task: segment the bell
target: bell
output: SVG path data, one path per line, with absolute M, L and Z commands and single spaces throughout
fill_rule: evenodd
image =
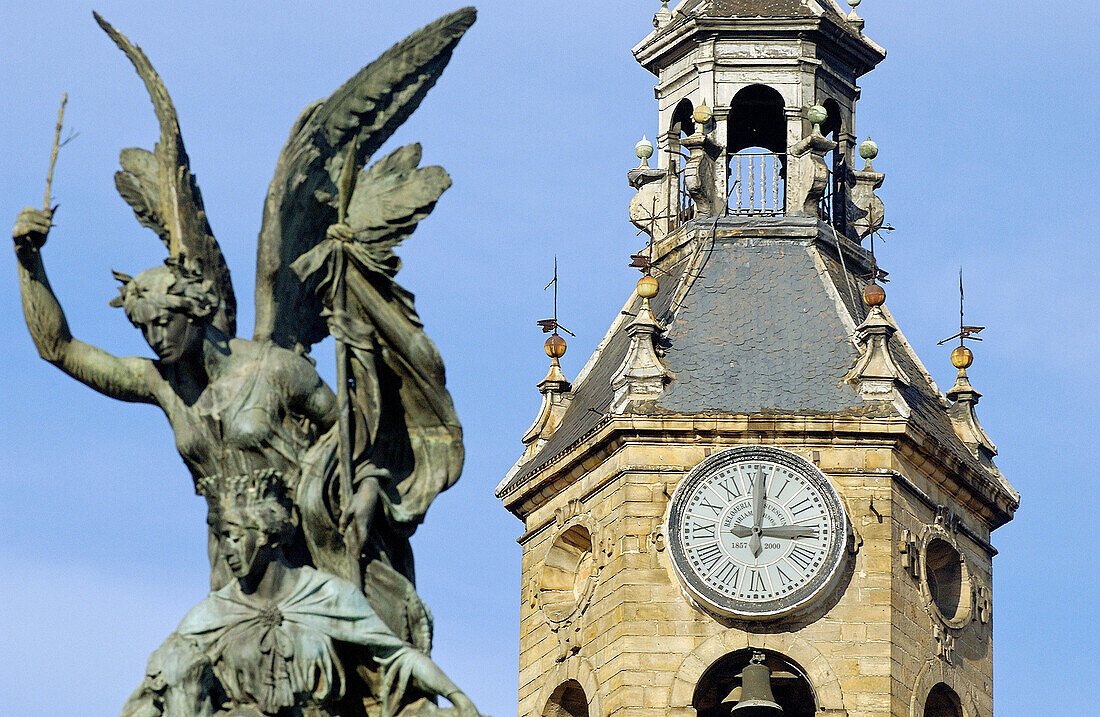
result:
M 761 653 L 755 653 L 749 665 L 745 667 L 742 673 L 742 683 L 740 693 L 740 698 L 731 710 L 731 717 L 776 717 L 784 712 L 782 707 L 775 702 L 770 683 L 771 677 L 771 670 L 764 664 L 765 656 Z M 731 698 L 732 694 L 724 702 Z

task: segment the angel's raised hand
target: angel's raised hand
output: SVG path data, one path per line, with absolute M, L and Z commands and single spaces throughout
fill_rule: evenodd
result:
M 50 228 L 52 224 L 52 210 L 44 210 L 27 207 L 22 210 L 18 216 L 13 229 L 13 239 L 17 249 L 28 247 L 39 248 L 44 245 Z

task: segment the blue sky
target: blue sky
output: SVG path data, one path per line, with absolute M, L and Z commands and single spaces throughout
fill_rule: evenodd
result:
M 1099 499 L 1095 452 L 1100 384 L 1092 363 L 1100 343 L 1093 306 L 1097 300 L 1096 163 L 1098 5 L 1087 0 L 923 3 L 868 0 L 859 7 L 870 35 L 890 52 L 885 64 L 862 81 L 856 132 L 878 141 L 888 222 L 897 227 L 878 257 L 891 276 L 888 305 L 941 387 L 954 378 L 946 350 L 934 344 L 956 330 L 958 266 L 967 267 L 968 318 L 987 327 L 970 376 L 982 399 L 978 415 L 1001 452 L 997 462 L 1024 497 L 1017 519 L 995 533 L 995 689 L 998 715 L 1092 712 L 1100 635 L 1088 611 L 1096 609 Z M 626 218 L 633 144 L 656 127 L 653 81 L 628 52 L 647 33 L 658 2 L 484 2 L 478 21 L 424 105 L 389 145 L 421 140 L 426 162 L 445 165 L 455 184 L 403 251 L 402 283 L 417 294 L 417 307 L 448 366 L 449 384 L 466 430 L 468 458 L 463 480 L 439 498 L 415 540 L 420 590 L 437 617 L 436 658 L 485 712 L 501 717 L 515 712 L 520 523 L 499 506 L 491 491 L 519 454 L 520 437 L 536 412 L 546 362 L 535 320 L 549 315 L 551 298 L 542 290 L 559 255 L 561 320 L 577 334 L 562 365 L 574 377 L 627 296 L 638 276 L 626 265 L 639 243 Z M 0 676 L 0 712 L 27 717 L 115 714 L 140 677 L 148 655 L 206 590 L 205 515 L 158 410 L 103 399 L 38 359 L 22 322 L 12 253 L 0 253 L 0 323 L 6 350 L 0 378 L 0 644 L 7 650 Z M 105 0 L 95 8 L 146 50 L 172 93 L 213 228 L 226 254 L 241 302 L 241 333 L 250 334 L 255 243 L 267 183 L 291 124 L 305 103 L 327 94 L 392 43 L 455 5 L 441 2 L 230 3 L 206 0 L 169 5 Z M 119 149 L 154 144 L 157 128 L 147 97 L 127 61 L 95 25 L 87 4 L 58 1 L 0 7 L 0 158 L 0 216 L 13 220 L 20 207 L 40 204 L 58 101 L 68 91 L 67 125 L 80 134 L 61 154 L 53 186 L 60 209 L 44 258 L 75 335 L 118 354 L 150 355 L 140 336 L 107 301 L 115 292 L 110 269 L 134 273 L 163 259 L 156 236 L 138 226 L 112 184 Z M 322 368 L 332 365 L 330 345 L 316 350 Z

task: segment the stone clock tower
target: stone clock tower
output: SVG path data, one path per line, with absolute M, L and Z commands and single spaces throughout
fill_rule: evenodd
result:
M 979 398 L 965 374 L 974 357 L 962 344 L 951 356 L 959 377 L 946 395 L 938 388 L 891 317 L 868 244 L 883 220 L 874 142 L 855 143 L 854 118 L 859 78 L 886 57 L 863 32 L 864 21 L 831 0 L 688 0 L 656 12 L 653 32 L 634 49 L 636 59 L 656 76 L 659 134 L 635 148 L 642 164 L 627 175 L 636 192 L 629 216 L 652 240 L 633 260 L 644 275 L 582 372 L 570 383 L 557 363 L 566 346 L 556 334 L 546 343 L 552 368 L 540 385 L 543 407 L 523 439 L 525 450 L 496 493 L 523 523 L 519 690 L 520 717 L 701 716 L 987 717 L 992 714 L 992 531 L 1012 518 L 1020 498 L 992 461 L 996 451 L 973 412 Z

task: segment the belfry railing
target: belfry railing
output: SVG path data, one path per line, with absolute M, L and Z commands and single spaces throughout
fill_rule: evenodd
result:
M 729 215 L 783 215 L 786 207 L 786 154 L 763 152 L 741 152 L 729 156 L 727 165 L 728 189 L 727 210 Z
M 685 186 L 685 177 L 684 164 L 686 163 L 687 157 L 683 155 L 679 155 L 680 160 L 675 168 L 677 181 L 676 184 L 677 188 L 676 215 L 674 223 L 677 226 L 681 225 L 694 218 L 695 214 L 695 205 Z

